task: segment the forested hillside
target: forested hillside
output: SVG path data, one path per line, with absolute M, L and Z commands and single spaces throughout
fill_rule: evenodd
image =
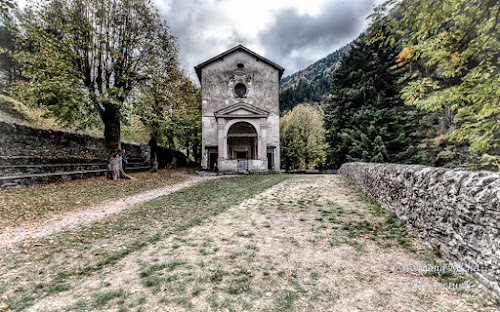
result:
M 347 161 L 417 163 L 456 168 L 496 170 L 500 168 L 499 142 L 500 116 L 499 95 L 500 70 L 498 65 L 500 24 L 499 20 L 500 2 L 483 0 L 448 2 L 402 0 L 393 8 L 390 1 L 378 8 L 373 15 L 374 20 L 368 29 L 366 35 L 303 70 L 281 80 L 280 107 L 282 115 L 302 103 L 320 106 L 325 117 L 326 141 L 329 145 L 325 167 L 337 168 Z M 300 137 L 294 137 L 291 142 L 300 142 Z
M 337 64 L 341 60 L 342 56 L 349 48 L 351 43 L 330 54 L 324 58 L 317 61 L 306 68 L 284 78 L 280 82 L 280 112 L 283 113 L 292 109 L 300 103 L 321 104 L 325 104 L 328 98 L 331 86 L 331 78 Z

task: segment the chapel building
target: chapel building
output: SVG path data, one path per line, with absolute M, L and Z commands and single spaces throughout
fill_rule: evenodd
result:
M 279 98 L 279 82 L 284 71 L 282 67 L 261 56 L 241 45 L 235 47 L 194 67 L 201 84 L 202 100 L 202 167 L 207 170 L 225 172 L 259 173 L 280 172 Z

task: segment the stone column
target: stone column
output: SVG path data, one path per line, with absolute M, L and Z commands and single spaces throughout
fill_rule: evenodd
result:
M 266 169 L 267 167 L 267 119 L 265 118 L 260 118 L 260 127 L 259 148 L 259 159 L 263 161 L 264 163 L 263 165 L 264 167 L 260 169 Z
M 227 146 L 226 148 L 227 141 L 225 137 L 224 129 L 225 127 L 225 119 L 223 118 L 219 118 L 217 119 L 218 131 L 218 164 L 220 167 L 220 160 L 225 160 L 227 157 Z

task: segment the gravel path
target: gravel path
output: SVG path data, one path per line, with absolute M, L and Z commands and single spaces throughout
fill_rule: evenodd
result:
M 400 269 L 403 264 L 422 266 L 426 263 L 391 239 L 376 240 L 369 234 L 355 234 L 352 229 L 370 223 L 369 228 L 383 226 L 384 218 L 372 215 L 367 206 L 339 175 L 301 175 L 276 185 L 203 223 L 158 241 L 139 251 L 131 253 L 99 274 L 93 274 L 74 281 L 71 289 L 48 296 L 38 302 L 27 311 L 73 311 L 83 303 L 90 304 L 99 296 L 122 295 L 116 300 L 95 308 L 94 311 L 118 311 L 120 307 L 140 311 L 308 311 L 312 312 L 327 311 L 449 311 L 457 312 L 480 311 L 499 311 L 494 307 L 485 306 L 479 294 L 483 291 L 475 286 L 463 293 L 450 289 L 419 289 L 413 285 L 442 285 L 435 276 L 423 276 Z M 421 252 L 420 241 L 416 239 L 413 246 Z
M 63 213 L 55 214 L 46 219 L 40 224 L 31 224 L 26 226 L 10 227 L 4 228 L 0 233 L 0 248 L 9 247 L 18 242 L 28 238 L 38 238 L 62 231 L 78 225 L 85 225 L 119 212 L 133 205 L 175 192 L 200 182 L 219 178 L 216 176 L 191 176 L 186 180 L 179 183 L 129 196 L 118 200 L 108 201 L 89 207 L 85 207 L 83 210 L 71 211 Z

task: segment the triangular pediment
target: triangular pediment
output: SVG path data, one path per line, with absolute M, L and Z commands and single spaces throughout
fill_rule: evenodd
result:
M 269 114 L 269 112 L 255 106 L 246 103 L 240 102 L 241 103 L 234 104 L 214 113 L 217 118 L 234 118 L 241 117 L 254 118 L 258 118 L 267 117 Z
M 275 68 L 279 71 L 279 79 L 281 79 L 285 69 L 273 62 L 261 56 L 245 47 L 241 45 L 239 45 L 218 55 L 194 67 L 199 80 L 202 81 L 201 76 L 201 70 L 206 66 L 216 61 L 221 60 L 226 56 L 237 51 L 243 51 L 247 53 L 258 60 L 262 61 Z

